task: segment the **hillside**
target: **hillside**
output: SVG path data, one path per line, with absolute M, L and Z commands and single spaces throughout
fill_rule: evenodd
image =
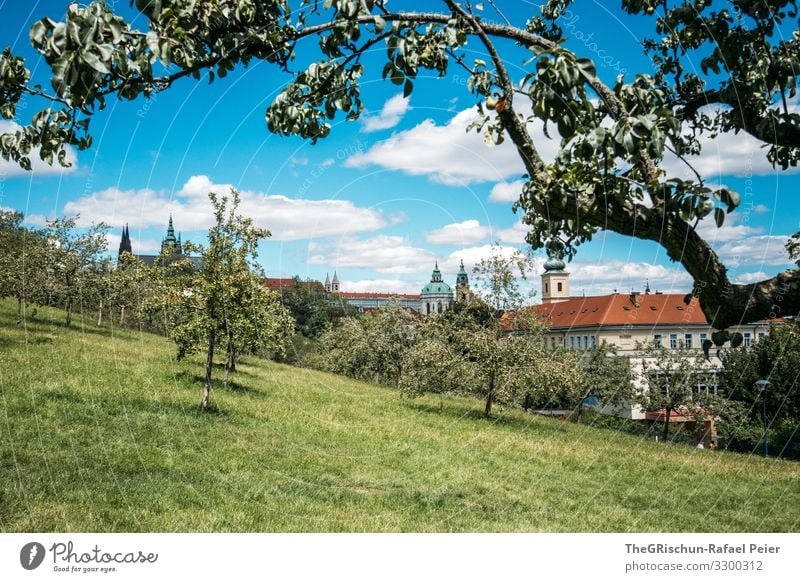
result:
M 202 414 L 197 409 L 201 394 L 200 361 L 175 362 L 174 347 L 167 339 L 149 334 L 77 324 L 71 329 L 63 328 L 61 312 L 40 309 L 36 320 L 17 327 L 14 302 L 0 299 L 0 531 L 797 531 L 800 514 L 800 464 L 654 443 L 611 431 L 506 411 L 487 421 L 481 418 L 482 402 L 459 398 L 402 400 L 395 391 L 325 374 L 247 358 L 227 389 L 217 382 L 218 413 Z

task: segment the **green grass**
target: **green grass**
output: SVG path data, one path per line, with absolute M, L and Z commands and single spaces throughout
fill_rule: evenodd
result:
M 200 361 L 175 362 L 173 345 L 161 336 L 78 324 L 67 330 L 59 312 L 40 309 L 38 319 L 17 327 L 13 302 L 0 300 L 0 531 L 761 531 L 797 531 L 800 514 L 800 464 L 656 443 L 629 435 L 505 410 L 488 421 L 480 418 L 482 402 L 461 398 L 405 400 L 392 390 L 313 371 L 248 359 L 226 389 L 218 382 L 215 397 L 219 412 L 204 415 L 196 410 L 201 396 Z

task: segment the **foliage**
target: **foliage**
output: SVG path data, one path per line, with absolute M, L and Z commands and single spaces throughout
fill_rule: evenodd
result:
M 7 48 L 0 55 L 0 114 L 12 120 L 23 97 L 42 99 L 44 106 L 22 129 L 0 136 L 0 155 L 30 169 L 30 154 L 37 146 L 42 160 L 67 164 L 65 145 L 85 149 L 91 145 L 90 118 L 112 95 L 124 100 L 149 98 L 184 78 L 215 80 L 256 60 L 266 61 L 291 78 L 265 111 L 268 130 L 283 135 L 297 135 L 314 142 L 329 135 L 334 118 L 356 119 L 362 111 L 360 79 L 366 74 L 363 56 L 379 43 L 387 48 L 381 75 L 410 95 L 418 76 L 428 70 L 443 77 L 452 63 L 468 71 L 467 89 L 476 97 L 481 117 L 473 126 L 490 146 L 511 139 L 529 177 L 515 208 L 523 210 L 530 244 L 569 259 L 601 229 L 659 243 L 672 260 L 681 262 L 694 280 L 694 290 L 709 321 L 718 329 L 766 318 L 778 307 L 782 316 L 800 313 L 800 271 L 793 269 L 756 283 L 736 284 L 698 226 L 708 220 L 720 227 L 741 202 L 740 195 L 728 188 L 709 185 L 696 170 L 692 179 L 670 174 L 664 161 L 670 154 L 690 165 L 702 148 L 701 138 L 744 131 L 763 143 L 767 159 L 781 171 L 797 165 L 800 148 L 800 116 L 787 105 L 796 96 L 800 38 L 793 29 L 797 16 L 795 0 L 744 0 L 719 8 L 714 2 L 621 0 L 623 11 L 655 33 L 643 46 L 657 69 L 607 83 L 600 78 L 595 62 L 567 49 L 564 22 L 573 0 L 548 0 L 524 22 L 498 24 L 480 15 L 484 5 L 437 0 L 441 12 L 393 12 L 386 0 L 308 0 L 225 1 L 135 0 L 147 20 L 147 30 L 137 30 L 102 0 L 85 5 L 70 3 L 61 22 L 46 17 L 31 26 L 30 41 L 52 71 L 50 91 L 31 83 L 26 62 Z M 532 54 L 521 79 L 512 79 L 500 51 L 510 39 Z M 545 163 L 528 128 L 538 119 L 549 135 L 560 138 L 560 151 L 554 163 Z M 317 45 L 308 62 L 300 62 L 298 47 L 304 40 Z M 482 51 L 471 65 L 464 62 L 466 51 Z
M 516 310 L 521 308 L 533 294 L 533 290 L 528 297 L 520 288 L 520 279 L 525 280 L 534 270 L 533 260 L 531 256 L 516 250 L 509 256 L 505 256 L 503 248 L 496 244 L 491 249 L 489 256 L 481 259 L 473 269 L 474 278 L 477 294 L 496 310 L 501 311 Z
M 551 404 L 563 393 L 577 390 L 581 379 L 573 373 L 576 368 L 556 361 L 544 347 L 543 337 L 545 328 L 539 320 L 523 313 L 517 314 L 516 324 L 509 324 L 507 320 L 492 320 L 487 324 L 478 323 L 467 311 L 447 317 L 428 318 L 418 332 L 419 342 L 408 352 L 405 365 L 407 372 L 401 379 L 400 386 L 402 393 L 412 397 L 427 393 L 452 393 L 476 395 L 485 400 L 484 415 L 488 417 L 495 402 L 515 406 L 533 402 Z M 517 330 L 507 334 L 508 328 Z
M 582 413 L 582 402 L 586 397 L 593 396 L 597 398 L 601 406 L 616 407 L 632 403 L 635 399 L 635 387 L 633 383 L 633 373 L 629 359 L 618 356 L 615 346 L 602 341 L 599 345 L 585 352 L 580 363 L 586 382 L 586 390 L 577 406 L 578 412 Z
M 24 316 L 26 304 L 33 302 L 43 304 L 47 302 L 48 273 L 46 267 L 48 260 L 48 245 L 42 232 L 22 226 L 24 215 L 19 212 L 0 210 L 0 297 L 9 296 L 17 298 L 19 323 Z
M 709 417 L 714 418 L 727 410 L 727 400 L 718 394 L 714 394 L 712 387 L 714 376 L 707 361 L 694 350 L 679 346 L 675 348 L 665 348 L 650 343 L 637 347 L 641 360 L 639 373 L 642 385 L 646 388 L 637 393 L 636 399 L 641 406 L 650 411 L 664 410 L 665 418 L 662 440 L 667 441 L 669 430 L 670 419 L 672 412 L 683 412 L 699 421 Z
M 296 322 L 297 331 L 307 338 L 317 338 L 330 326 L 343 317 L 352 317 L 357 311 L 344 299 L 338 296 L 334 301 L 329 297 L 319 283 L 304 282 L 295 277 L 295 283 L 291 287 L 280 289 L 280 300 L 283 306 L 287 308 Z
M 321 336 L 317 355 L 310 364 L 322 369 L 356 378 L 382 383 L 398 384 L 403 373 L 406 353 L 415 341 L 415 333 L 416 317 L 394 301 L 385 307 L 373 310 L 360 317 L 349 317 L 342 320 L 341 325 L 331 329 Z
M 772 329 L 769 335 L 760 339 L 748 348 L 742 347 L 725 351 L 722 356 L 723 367 L 720 376 L 720 385 L 727 398 L 741 404 L 741 413 L 738 421 L 726 428 L 726 435 L 733 450 L 753 451 L 764 438 L 763 418 L 765 393 L 754 383 L 758 380 L 768 380 L 766 408 L 770 445 L 776 452 L 783 451 L 782 456 L 800 457 L 800 445 L 796 428 L 800 425 L 800 393 L 797 388 L 800 377 L 800 332 L 795 324 L 788 324 Z
M 172 296 L 180 321 L 172 328 L 172 337 L 178 347 L 178 359 L 199 350 L 206 352 L 204 391 L 201 406 L 205 411 L 210 404 L 214 355 L 218 343 L 222 343 L 226 354 L 226 374 L 234 369 L 237 356 L 247 350 L 254 350 L 265 346 L 280 351 L 283 343 L 293 333 L 293 323 L 290 316 L 272 293 L 264 289 L 259 277 L 254 273 L 258 242 L 271 234 L 267 231 L 253 226 L 252 220 L 237 213 L 240 200 L 238 192 L 232 189 L 230 195 L 219 198 L 214 192 L 208 194 L 214 208 L 215 223 L 209 231 L 207 247 L 186 243 L 185 247 L 189 252 L 200 251 L 203 265 L 183 289 L 174 287 L 176 280 L 169 281 L 174 290 Z
M 80 234 L 77 230 L 78 215 L 74 217 L 55 219 L 48 222 L 44 235 L 48 243 L 47 261 L 46 266 L 52 292 L 65 307 L 67 325 L 71 325 L 74 306 L 82 301 L 84 292 L 90 295 L 97 290 L 99 282 L 107 270 L 107 258 L 102 256 L 108 251 L 105 233 L 107 227 L 103 224 L 93 225 Z

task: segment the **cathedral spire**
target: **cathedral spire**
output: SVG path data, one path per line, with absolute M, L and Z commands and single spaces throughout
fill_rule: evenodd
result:
M 127 222 L 122 231 L 121 239 L 118 256 L 121 256 L 123 252 L 127 252 L 132 254 L 132 247 L 130 239 L 129 230 Z

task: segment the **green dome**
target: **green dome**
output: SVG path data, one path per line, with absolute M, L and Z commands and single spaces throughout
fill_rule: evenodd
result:
M 435 294 L 452 293 L 452 289 L 447 283 L 441 282 L 431 282 L 426 285 L 421 291 L 421 295 Z
M 562 271 L 565 269 L 566 265 L 564 261 L 560 259 L 554 257 L 550 257 L 544 264 L 544 268 L 546 272 L 555 271 Z

